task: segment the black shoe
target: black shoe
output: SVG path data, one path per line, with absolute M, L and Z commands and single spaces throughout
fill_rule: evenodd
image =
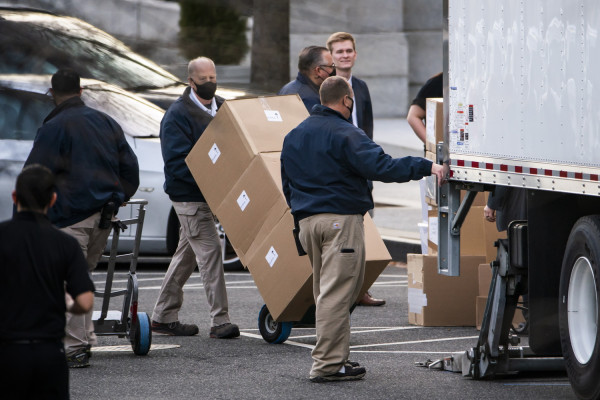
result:
M 86 345 L 85 349 L 87 356 L 88 354 L 88 359 L 92 357 L 92 353 L 91 348 L 93 347 L 89 344 L 87 345 Z
M 348 366 L 356 368 L 361 366 L 360 365 L 358 362 L 356 362 L 350 360 L 346 360 L 344 364 L 344 366 Z
M 366 369 L 363 367 L 353 367 L 348 364 L 344 365 L 345 370 L 343 373 L 339 372 L 335 374 L 323 376 L 319 376 L 311 377 L 309 381 L 316 383 L 343 381 L 359 380 L 363 378 L 366 373 Z
M 89 360 L 89 356 L 86 348 L 82 348 L 84 349 L 77 350 L 73 353 L 66 357 L 68 368 L 82 368 L 90 366 Z
M 199 333 L 199 329 L 197 325 L 193 324 L 183 324 L 178 321 L 170 323 L 159 323 L 152 320 L 151 328 L 153 332 L 175 336 L 191 336 L 195 335 Z
M 239 337 L 240 335 L 239 329 L 237 325 L 230 323 L 226 323 L 221 325 L 211 327 L 210 332 L 210 338 L 216 338 L 223 339 Z

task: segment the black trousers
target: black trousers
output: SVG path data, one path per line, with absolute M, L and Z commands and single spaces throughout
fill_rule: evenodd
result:
M 60 340 L 55 342 L 27 343 L 0 343 L 0 397 L 8 399 L 69 399 L 69 387 L 68 380 L 69 374 L 63 344 Z

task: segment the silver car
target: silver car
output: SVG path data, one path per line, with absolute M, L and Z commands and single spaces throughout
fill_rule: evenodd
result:
M 140 247 L 140 253 L 146 255 L 167 255 L 173 253 L 177 245 L 179 224 L 170 200 L 163 190 L 164 176 L 159 136 L 160 122 L 164 113 L 162 109 L 138 96 L 113 85 L 90 79 L 82 79 L 83 94 L 82 99 L 89 106 L 104 112 L 114 118 L 121 126 L 130 145 L 137 155 L 140 168 L 140 186 L 134 197 L 149 200 Z M 12 216 L 13 208 L 10 194 L 14 187 L 15 180 L 31 150 L 36 133 L 45 118 L 55 106 L 48 92 L 51 75 L 0 75 L 0 220 L 6 220 Z M 224 259 L 227 269 L 238 269 L 241 265 L 225 234 L 217 223 L 221 235 L 224 252 Z M 129 251 L 133 246 L 133 237 L 131 229 L 121 234 L 119 246 L 122 251 Z M 119 210 L 119 216 L 129 217 L 132 211 L 130 206 Z

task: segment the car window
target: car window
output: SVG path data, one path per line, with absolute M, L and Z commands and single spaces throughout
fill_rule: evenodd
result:
M 160 122 L 164 114 L 163 110 L 151 103 L 127 92 L 116 88 L 110 89 L 100 85 L 85 86 L 82 97 L 84 102 L 90 107 L 101 111 L 109 115 L 117 121 L 123 130 L 125 134 L 134 137 L 159 137 Z
M 71 19 L 45 15 L 44 18 L 52 18 L 52 23 L 45 21 L 20 21 L 0 20 L 0 35 L 3 39 L 0 43 L 0 72 L 20 74 L 26 73 L 51 74 L 60 68 L 74 68 L 84 77 L 98 79 L 131 90 L 138 90 L 167 87 L 179 84 L 179 80 L 153 63 L 129 51 L 113 38 L 114 45 L 111 45 L 107 35 L 87 25 L 78 27 L 72 25 L 76 23 Z M 61 25 L 63 19 L 72 23 Z
M 51 97 L 29 92 L 0 89 L 0 139 L 21 140 L 33 140 L 38 130 L 46 116 L 50 113 L 54 106 Z

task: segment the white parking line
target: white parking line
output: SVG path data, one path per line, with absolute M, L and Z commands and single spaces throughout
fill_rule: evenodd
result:
M 375 344 L 350 346 L 350 349 L 363 348 L 369 347 L 388 346 L 400 345 L 409 344 L 416 344 L 437 342 L 459 340 L 467 340 L 478 339 L 480 336 L 469 336 L 465 337 L 455 337 L 445 338 L 431 339 L 412 341 L 385 343 Z
M 312 350 L 316 346 L 307 344 L 296 342 L 289 340 L 287 340 L 283 343 L 286 344 L 296 346 L 298 347 L 307 348 Z M 264 340 L 261 335 L 244 332 L 240 332 L 241 335 L 244 336 L 257 339 Z
M 422 329 L 422 327 L 418 326 L 408 326 L 406 327 L 395 327 L 375 328 L 371 329 L 367 328 L 362 328 L 366 330 L 356 330 L 357 328 L 351 329 L 351 334 L 373 333 L 374 332 L 385 332 L 401 330 L 405 330 Z M 316 337 L 316 333 L 312 335 L 290 336 L 294 339 L 307 338 Z

